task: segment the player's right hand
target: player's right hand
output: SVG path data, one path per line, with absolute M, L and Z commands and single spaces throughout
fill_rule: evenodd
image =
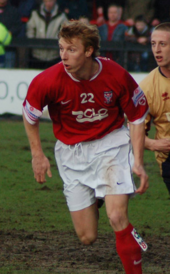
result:
M 32 166 L 34 174 L 34 177 L 38 183 L 42 184 L 47 181 L 45 177 L 47 173 L 48 177 L 52 177 L 52 174 L 50 168 L 50 163 L 47 157 L 43 154 L 40 155 L 36 156 L 35 155 L 32 159 Z
M 170 151 L 170 139 L 161 139 L 157 140 L 154 140 L 153 145 L 153 149 L 154 151 L 158 151 L 162 152 L 167 153 Z

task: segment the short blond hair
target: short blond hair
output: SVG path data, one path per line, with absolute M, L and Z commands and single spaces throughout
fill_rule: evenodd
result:
M 169 31 L 170 33 L 170 22 L 166 22 L 162 23 L 158 25 L 154 28 L 154 31 L 159 30 L 165 31 Z
M 97 26 L 95 25 L 89 25 L 82 23 L 84 22 L 76 21 L 70 21 L 64 23 L 61 28 L 58 37 L 60 38 L 58 39 L 63 38 L 69 41 L 70 41 L 74 38 L 78 38 L 83 41 L 82 42 L 85 48 L 85 50 L 89 48 L 90 47 L 92 47 L 94 50 L 92 54 L 92 58 L 94 58 L 98 56 L 99 54 L 100 42 L 100 38 Z

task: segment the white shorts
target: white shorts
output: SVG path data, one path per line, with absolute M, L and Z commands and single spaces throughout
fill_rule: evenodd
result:
M 101 139 L 89 142 L 83 142 L 72 146 L 70 145 L 66 145 L 60 141 L 57 141 L 55 148 L 55 156 L 60 175 L 64 183 L 64 193 L 70 211 L 75 211 L 83 209 L 95 203 L 96 198 L 103 198 L 107 195 L 124 194 L 132 194 L 136 190 L 133 179 L 132 174 L 133 157 L 129 134 L 129 130 L 124 127 L 120 129 L 112 132 Z

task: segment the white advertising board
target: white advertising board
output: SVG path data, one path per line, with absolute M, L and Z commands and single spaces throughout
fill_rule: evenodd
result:
M 22 104 L 26 95 L 28 87 L 33 78 L 41 71 L 31 70 L 20 70 L 14 69 L 16 70 L 6 69 L 0 69 L 0 114 L 7 113 L 9 113 L 21 115 L 22 113 Z

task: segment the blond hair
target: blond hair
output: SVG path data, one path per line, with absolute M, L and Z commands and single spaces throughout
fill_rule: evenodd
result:
M 93 49 L 92 58 L 94 58 L 98 56 L 99 54 L 100 42 L 100 38 L 97 26 L 95 25 L 89 25 L 82 23 L 84 22 L 76 21 L 70 21 L 65 23 L 64 23 L 61 28 L 58 37 L 60 38 L 58 39 L 63 38 L 69 41 L 70 41 L 74 38 L 79 38 L 84 46 L 85 50 L 92 46 Z
M 169 31 L 170 33 L 170 22 L 165 22 L 163 23 L 162 23 L 158 25 L 154 28 L 154 32 L 156 30 Z

